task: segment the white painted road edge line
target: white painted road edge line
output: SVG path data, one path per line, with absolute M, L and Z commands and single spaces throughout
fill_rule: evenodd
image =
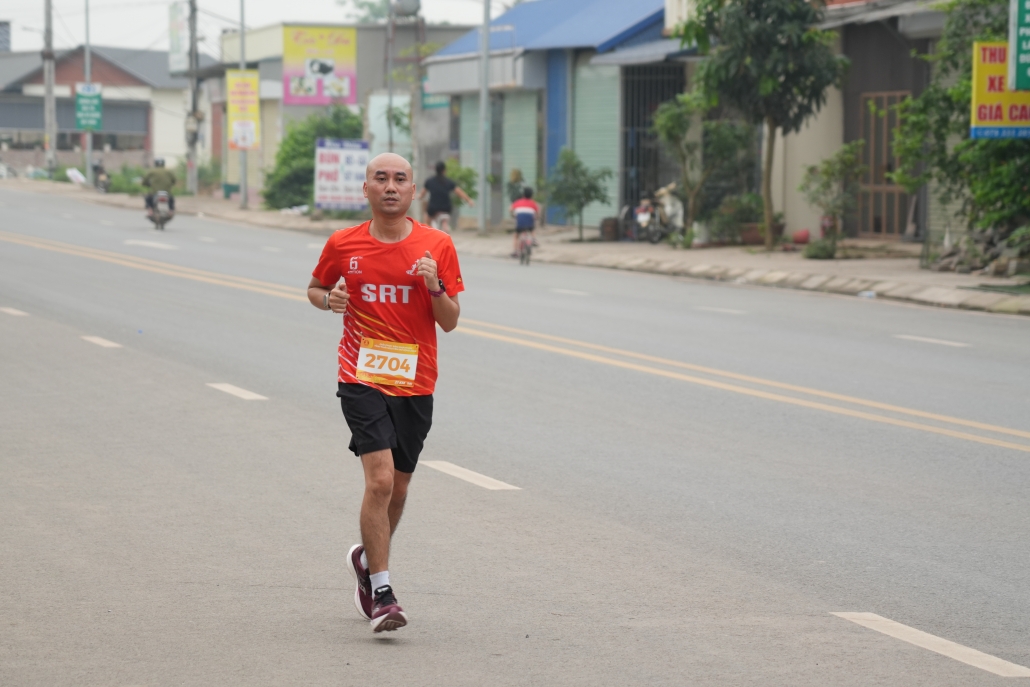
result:
M 520 488 L 500 481 L 456 465 L 447 461 L 429 460 L 424 460 L 419 463 L 444 473 L 471 483 L 489 490 L 520 490 Z
M 927 633 L 872 613 L 864 612 L 832 612 L 831 614 L 870 629 L 997 675 L 1003 677 L 1030 677 L 1030 668 L 1018 665 L 979 651 Z
M 971 345 L 966 343 L 943 340 L 912 335 L 899 334 L 894 337 L 899 339 L 918 342 L 962 348 L 963 347 L 970 347 Z
M 10 307 L 0 307 L 0 312 L 2 312 L 12 316 L 27 316 L 29 313 Z
M 216 389 L 245 400 L 269 400 L 265 396 L 249 391 L 228 383 L 207 383 L 206 385 L 212 388 Z
M 85 335 L 80 338 L 86 341 L 105 348 L 122 348 L 122 345 L 103 338 L 98 336 L 89 336 Z
M 123 241 L 124 245 L 148 247 L 164 250 L 178 250 L 178 246 L 170 244 L 154 241 L 130 239 Z
M 560 288 L 553 288 L 549 290 L 554 293 L 563 295 L 582 296 L 588 296 L 591 295 L 587 292 L 575 290 Z
M 742 315 L 746 314 L 746 311 L 726 308 L 703 306 L 696 306 L 695 309 L 697 310 L 720 313 L 738 315 Z

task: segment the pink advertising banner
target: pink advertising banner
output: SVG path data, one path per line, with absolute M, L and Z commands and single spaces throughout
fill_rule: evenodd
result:
M 357 104 L 356 30 L 352 27 L 308 26 L 283 26 L 283 102 L 287 105 L 312 105 Z

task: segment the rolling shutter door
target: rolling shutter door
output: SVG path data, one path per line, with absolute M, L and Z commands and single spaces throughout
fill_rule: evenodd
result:
M 503 164 L 505 189 L 511 173 L 512 169 L 518 169 L 523 173 L 524 183 L 536 189 L 538 178 L 537 164 L 538 154 L 538 93 L 534 91 L 513 91 L 504 94 L 503 135 Z
M 609 204 L 591 204 L 585 209 L 583 220 L 585 225 L 598 226 L 603 218 L 617 214 L 619 155 L 619 113 L 620 108 L 619 67 L 608 65 L 589 65 L 594 53 L 584 53 L 577 61 L 574 76 L 573 99 L 574 103 L 573 124 L 573 148 L 589 170 L 595 171 L 606 166 L 614 175 L 607 181 Z

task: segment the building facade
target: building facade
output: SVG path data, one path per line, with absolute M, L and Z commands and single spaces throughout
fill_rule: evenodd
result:
M 273 166 L 280 143 L 290 124 L 324 111 L 333 104 L 344 105 L 364 115 L 364 134 L 374 153 L 388 149 L 387 102 L 388 25 L 382 24 L 306 24 L 279 24 L 248 30 L 245 37 L 245 54 L 248 68 L 258 70 L 260 79 L 261 121 L 261 150 L 248 156 L 248 184 L 254 195 L 262 188 L 265 171 Z M 296 83 L 291 74 L 291 47 L 296 31 L 327 32 L 348 36 L 354 41 L 352 81 L 345 95 L 328 99 L 323 104 L 302 104 L 289 96 Z M 417 68 L 416 51 L 432 51 L 467 33 L 468 27 L 457 25 L 427 25 L 414 22 L 398 22 L 395 28 L 392 49 L 395 76 L 394 107 L 403 110 L 419 97 L 415 75 Z M 212 144 L 212 155 L 223 162 L 223 175 L 227 189 L 239 184 L 239 155 L 229 153 L 225 130 L 224 71 L 239 67 L 239 33 L 226 31 L 221 37 L 222 63 L 205 71 L 205 88 L 209 104 L 205 127 Z M 447 107 L 436 107 L 418 112 L 418 179 L 438 159 L 445 155 L 449 146 L 450 113 Z M 414 157 L 411 140 L 406 132 L 394 127 L 394 152 Z
M 670 167 L 644 132 L 644 122 L 659 102 L 684 89 L 686 64 L 661 65 L 654 73 L 628 70 L 619 62 L 605 62 L 604 57 L 663 39 L 665 0 L 626 3 L 621 0 L 539 0 L 517 5 L 491 22 L 489 85 L 491 95 L 490 130 L 491 223 L 503 220 L 509 200 L 505 193 L 506 182 L 517 171 L 530 186 L 538 186 L 555 166 L 562 148 L 572 148 L 590 170 L 609 169 L 614 173 L 607 186 L 609 201 L 586 207 L 583 223 L 596 226 L 605 217 L 615 215 L 622 204 L 637 201 L 644 185 L 657 184 Z M 451 96 L 454 120 L 451 151 L 467 166 L 479 169 L 479 53 L 480 29 L 474 29 L 427 60 L 426 92 Z M 549 207 L 549 222 L 565 221 L 557 210 Z M 641 141 L 650 147 L 649 154 L 639 154 Z
M 93 81 L 102 85 L 103 111 L 101 130 L 93 133 L 94 157 L 111 170 L 123 165 L 146 166 L 156 157 L 162 157 L 173 167 L 186 158 L 185 124 L 189 106 L 188 80 L 169 75 L 167 52 L 91 46 L 91 69 Z M 18 169 L 44 166 L 44 89 L 41 57 L 39 51 L 28 53 L 0 53 L 0 160 Z M 58 131 L 56 150 L 59 164 L 84 167 L 85 133 L 75 128 L 75 84 L 84 81 L 85 56 L 83 46 L 57 53 L 55 68 L 55 89 Z M 199 145 L 203 157 L 209 140 L 202 136 Z M 204 56 L 200 64 L 213 64 L 214 60 Z

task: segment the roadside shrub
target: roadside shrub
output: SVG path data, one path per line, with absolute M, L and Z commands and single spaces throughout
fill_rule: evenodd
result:
M 138 195 L 145 194 L 148 190 L 141 185 L 142 178 L 147 171 L 141 167 L 124 165 L 118 172 L 109 172 L 111 184 L 108 192 L 117 193 L 126 193 L 133 196 Z
M 836 252 L 836 248 L 835 241 L 831 241 L 826 239 L 818 239 L 806 245 L 803 251 L 803 257 L 810 259 L 834 259 Z
M 448 158 L 446 162 L 446 176 L 456 183 L 471 199 L 476 200 L 478 196 L 477 181 L 478 183 L 478 172 L 472 167 L 463 167 L 456 158 Z M 455 209 L 464 205 L 464 203 L 456 194 L 452 194 L 452 204 Z M 521 198 L 521 191 L 522 187 L 520 181 L 519 192 Z
M 742 194 L 726 196 L 718 208 L 713 214 L 711 222 L 713 240 L 734 242 L 739 239 L 742 224 L 761 222 L 763 211 L 763 204 L 761 195 L 753 193 Z
M 277 152 L 274 168 L 266 176 L 263 192 L 265 204 L 271 208 L 278 209 L 313 203 L 313 194 L 316 138 L 361 139 L 363 131 L 362 118 L 346 108 L 337 106 L 330 110 L 328 114 L 315 114 L 300 122 L 291 124 Z

